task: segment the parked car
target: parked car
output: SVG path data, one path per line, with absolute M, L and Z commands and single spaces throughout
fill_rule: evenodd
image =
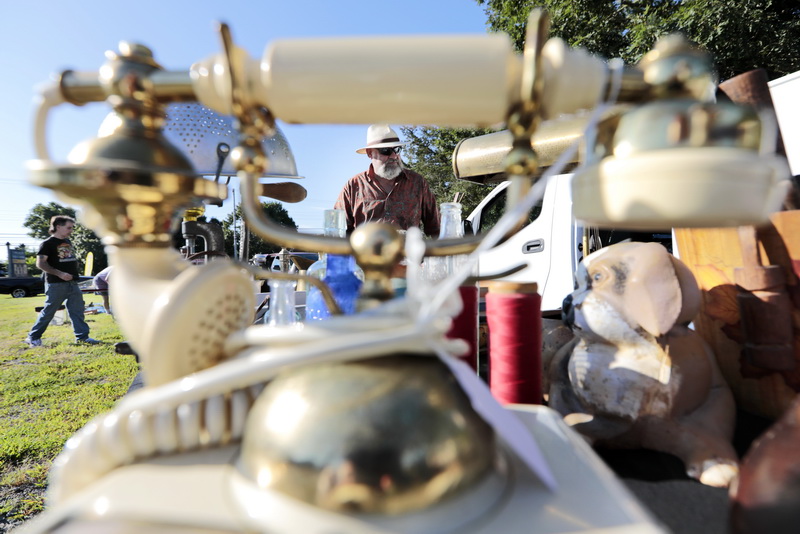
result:
M 319 259 L 319 254 L 312 252 L 289 252 L 289 258 L 291 262 L 289 272 L 295 272 L 298 270 L 304 270 Z M 276 254 L 271 264 L 271 271 L 281 271 L 280 257 Z
M 288 257 L 290 261 L 289 272 L 294 272 L 305 269 L 319 259 L 319 254 L 315 252 L 288 251 Z M 269 269 L 273 271 L 281 271 L 281 262 L 280 253 L 271 253 L 269 254 L 255 254 L 251 260 L 252 264 L 266 268 L 269 264 Z
M 40 276 L 30 276 L 26 277 L 0 277 L 0 294 L 9 294 L 14 298 L 19 298 L 33 296 L 44 293 L 44 279 Z M 93 276 L 80 276 L 79 281 L 79 285 L 83 289 L 91 287 L 93 280 Z
M 10 294 L 13 298 L 18 298 L 37 295 L 44 292 L 44 282 L 41 276 L 30 276 L 26 277 L 4 277 L 0 278 L 0 293 L 5 294 Z

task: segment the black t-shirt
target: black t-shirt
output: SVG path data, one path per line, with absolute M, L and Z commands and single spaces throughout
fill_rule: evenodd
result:
M 71 274 L 76 282 L 79 276 L 79 269 L 78 260 L 74 253 L 74 250 L 69 240 L 61 239 L 51 236 L 41 244 L 37 255 L 43 256 L 47 256 L 47 263 L 55 269 Z M 47 283 L 59 283 L 65 281 L 58 277 L 47 273 Z

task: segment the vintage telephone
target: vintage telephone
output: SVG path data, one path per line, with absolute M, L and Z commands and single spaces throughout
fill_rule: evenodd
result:
M 464 348 L 443 336 L 459 304 L 455 290 L 470 267 L 433 289 L 415 283 L 414 266 L 425 256 L 464 254 L 490 247 L 515 227 L 541 191 L 532 139 L 540 122 L 584 109 L 595 110 L 589 122 L 599 127 L 586 153 L 601 196 L 609 162 L 636 154 L 655 155 L 682 143 L 720 157 L 699 125 L 719 124 L 703 99 L 711 83 L 704 57 L 681 42 L 670 41 L 647 60 L 645 69 L 613 66 L 547 37 L 547 18 L 537 11 L 530 20 L 526 51 L 518 57 L 504 35 L 285 40 L 272 43 L 259 63 L 233 44 L 227 26 L 220 27 L 224 53 L 195 64 L 188 72 L 164 72 L 144 46 L 123 43 L 98 73 L 64 72 L 57 84 L 43 90 L 36 131 L 38 160 L 30 163 L 30 180 L 84 206 L 85 222 L 104 238 L 118 281 L 112 289 L 119 325 L 140 356 L 148 387 L 121 400 L 113 411 L 94 420 L 71 438 L 53 466 L 48 497 L 50 510 L 29 526 L 33 532 L 71 532 L 94 525 L 106 529 L 309 532 L 494 532 L 536 527 L 542 532 L 619 527 L 647 533 L 661 530 L 558 417 L 544 407 L 500 408 L 477 379 L 450 356 Z M 262 216 L 257 199 L 270 159 L 259 141 L 273 130 L 275 118 L 298 123 L 389 123 L 486 126 L 506 123 L 512 144 L 503 164 L 516 204 L 489 235 L 427 242 L 411 230 L 404 236 L 386 224 L 367 224 L 354 231 L 349 240 L 291 233 Z M 240 137 L 229 155 L 242 184 L 242 207 L 251 230 L 279 245 L 355 256 L 365 275 L 357 317 L 336 317 L 320 324 L 281 328 L 250 325 L 254 307 L 251 275 L 264 272 L 223 259 L 192 267 L 168 246 L 174 221 L 186 208 L 226 198 L 225 185 L 199 177 L 186 156 L 166 140 L 161 129 L 166 103 L 195 101 L 237 119 Z M 107 100 L 120 124 L 108 135 L 78 145 L 64 165 L 49 161 L 45 139 L 48 109 L 64 102 L 80 105 Z M 720 129 L 749 157 L 773 161 L 761 139 L 769 124 L 741 110 Z M 624 141 L 639 134 L 627 117 L 641 117 L 650 101 L 678 111 L 654 125 L 675 133 L 631 151 Z M 393 300 L 389 274 L 404 254 L 410 258 L 409 298 Z M 760 209 L 767 213 L 787 178 L 777 162 L 764 180 Z M 669 174 L 669 157 L 658 175 L 678 189 L 687 185 Z M 610 114 L 605 102 L 647 103 Z M 699 205 L 695 214 L 701 223 L 712 223 Z M 636 220 L 640 224 L 663 214 L 655 210 Z M 726 214 L 714 224 L 739 223 Z M 608 207 L 600 216 L 618 216 Z M 131 495 L 138 483 L 147 489 Z

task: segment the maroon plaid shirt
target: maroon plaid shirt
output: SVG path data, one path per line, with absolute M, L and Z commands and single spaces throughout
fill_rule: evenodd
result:
M 348 235 L 357 226 L 370 221 L 390 223 L 404 230 L 416 226 L 422 226 L 425 234 L 432 237 L 438 237 L 440 225 L 438 207 L 435 199 L 424 177 L 417 173 L 406 169 L 396 178 L 390 181 L 376 177 L 370 164 L 369 170 L 361 173 L 347 181 L 333 208 L 345 210 Z

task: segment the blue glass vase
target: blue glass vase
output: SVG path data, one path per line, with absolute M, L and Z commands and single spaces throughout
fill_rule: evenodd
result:
M 362 282 L 355 273 L 357 266 L 353 257 L 328 254 L 325 274 L 323 281 L 331 290 L 337 303 L 344 314 L 354 314 L 356 310 L 356 303 Z M 315 290 L 307 292 L 306 307 L 306 320 L 321 320 L 329 317 L 330 313 L 320 291 Z

